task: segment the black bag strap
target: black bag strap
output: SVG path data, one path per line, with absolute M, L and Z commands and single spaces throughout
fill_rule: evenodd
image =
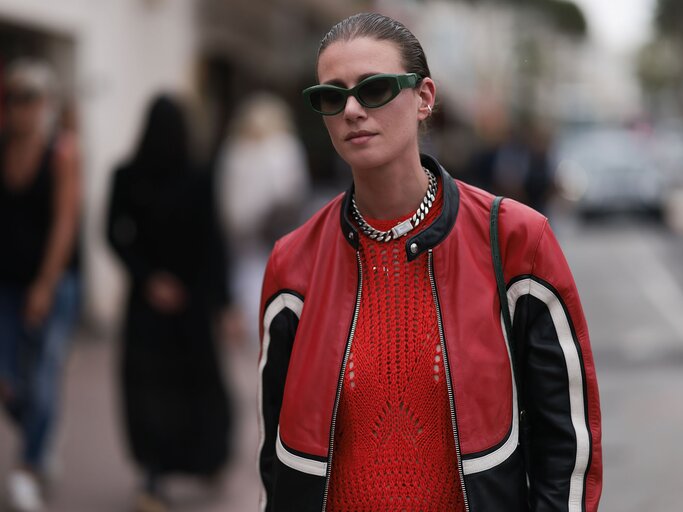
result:
M 504 198 L 499 196 L 494 199 L 491 209 L 490 216 L 490 236 L 492 257 L 499 298 L 510 355 L 512 363 L 511 365 L 518 396 L 518 402 L 520 417 L 524 412 L 520 398 L 522 392 L 517 364 L 516 347 L 514 340 L 513 332 L 507 293 L 507 288 L 504 277 L 502 259 L 500 250 L 498 222 L 500 205 Z

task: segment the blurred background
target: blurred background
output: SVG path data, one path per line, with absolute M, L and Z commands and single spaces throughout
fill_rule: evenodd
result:
M 131 511 L 138 488 L 138 471 L 128 452 L 121 419 L 119 366 L 128 274 L 106 240 L 113 171 L 135 153 L 152 100 L 163 92 L 183 99 L 192 156 L 212 183 L 218 223 L 225 246 L 225 272 L 214 275 L 232 295 L 215 326 L 224 383 L 232 398 L 232 454 L 226 467 L 208 487 L 178 476 L 166 488 L 172 511 L 254 511 L 258 497 L 256 466 L 256 413 L 257 307 L 263 265 L 274 240 L 300 223 L 351 182 L 349 171 L 335 154 L 319 117 L 305 109 L 299 91 L 315 82 L 315 61 L 318 41 L 335 22 L 355 12 L 375 10 L 403 21 L 423 43 L 437 84 L 438 108 L 422 143 L 425 151 L 434 154 L 455 177 L 525 202 L 549 216 L 574 272 L 590 327 L 602 398 L 605 478 L 601 511 L 679 511 L 683 493 L 678 468 L 683 456 L 683 282 L 683 2 L 672 0 L 125 0 L 110 2 L 78 0 L 0 0 L 0 80 L 11 61 L 23 57 L 39 58 L 51 65 L 60 83 L 60 126 L 77 136 L 80 148 L 83 206 L 81 228 L 82 313 L 64 373 L 64 397 L 55 444 L 48 510 L 58 512 Z M 11 471 L 18 439 L 7 421 L 0 421 L 0 481 Z

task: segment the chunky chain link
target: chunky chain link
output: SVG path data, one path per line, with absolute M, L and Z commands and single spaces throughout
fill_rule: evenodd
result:
M 424 219 L 433 205 L 436 197 L 438 184 L 436 176 L 423 166 L 423 169 L 428 177 L 429 183 L 426 193 L 419 207 L 412 217 L 398 224 L 390 230 L 386 231 L 379 231 L 368 224 L 363 217 L 358 208 L 355 199 L 355 193 L 352 198 L 352 215 L 362 232 L 371 239 L 382 242 L 387 242 L 405 235 L 420 224 Z

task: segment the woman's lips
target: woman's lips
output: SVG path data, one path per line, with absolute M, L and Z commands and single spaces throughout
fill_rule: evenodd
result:
M 351 132 L 345 137 L 345 141 L 355 145 L 361 145 L 366 143 L 377 134 L 371 132 L 365 131 L 360 131 L 358 132 Z

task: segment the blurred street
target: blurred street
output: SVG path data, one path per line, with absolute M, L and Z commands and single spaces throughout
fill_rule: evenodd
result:
M 558 219 L 555 228 L 576 279 L 589 325 L 600 386 L 603 424 L 604 485 L 600 510 L 608 512 L 633 512 L 646 510 L 662 512 L 678 512 L 683 495 L 678 468 L 683 452 L 679 439 L 683 428 L 683 406 L 680 398 L 683 388 L 683 242 L 658 224 L 650 222 L 627 222 L 622 219 L 609 219 L 587 226 Z
M 680 400 L 683 384 L 683 241 L 656 222 L 608 219 L 586 224 L 563 217 L 552 221 L 576 278 L 591 330 L 602 400 L 605 479 L 601 510 L 605 512 L 632 512 L 641 511 L 676 512 L 683 497 L 678 470 L 683 451 L 679 438 L 683 428 L 683 408 Z M 56 461 L 58 479 L 54 489 L 53 512 L 118 512 L 128 510 L 135 494 L 135 474 L 125 456 L 116 414 L 115 375 L 115 344 L 77 340 L 67 373 L 65 417 L 60 432 Z M 256 354 L 248 351 L 231 351 L 227 371 L 241 406 L 237 460 L 215 489 L 208 489 L 178 478 L 171 483 L 169 491 L 175 510 L 203 512 L 255 511 L 258 490 L 254 460 L 256 447 L 255 390 Z M 11 452 L 0 449 L 0 473 L 6 474 Z M 11 439 L 5 423 L 0 424 L 0 439 Z
M 48 458 L 42 449 L 22 463 L 46 479 L 48 512 L 132 512 L 144 482 L 153 496 L 161 459 L 206 458 L 192 470 L 184 463 L 168 464 L 202 476 L 221 464 L 230 403 L 234 402 L 234 453 L 224 473 L 208 482 L 174 475 L 161 483 L 172 512 L 248 512 L 256 510 L 260 485 L 257 467 L 257 335 L 264 267 L 276 239 L 300 225 L 351 182 L 353 162 L 337 149 L 314 105 L 300 94 L 319 80 L 316 58 L 321 39 L 334 23 L 358 11 L 383 13 L 405 24 L 423 46 L 437 93 L 420 140 L 420 151 L 434 156 L 452 176 L 497 195 L 514 198 L 548 215 L 574 275 L 590 331 L 602 404 L 604 482 L 600 512 L 682 511 L 683 355 L 683 0 L 628 0 L 618 5 L 609 0 L 355 0 L 294 0 L 286 3 L 263 0 L 123 0 L 116 2 L 0 0 L 0 397 L 11 396 L 27 364 L 61 355 L 57 349 L 19 358 L 17 329 L 49 303 L 66 326 L 69 306 L 76 306 L 76 283 L 82 289 L 82 321 L 65 367 L 45 365 L 27 379 L 49 397 L 42 404 L 48 424 L 53 404 L 59 411 L 58 428 Z M 0 511 L 21 492 L 13 469 L 21 442 L 0 409 Z M 42 497 L 37 480 L 27 471 L 29 502 Z M 52 285 L 73 277 L 71 296 L 60 297 Z M 382 120 L 380 106 L 364 108 L 370 121 Z M 62 378 L 64 394 L 51 396 L 56 378 Z M 214 355 L 215 337 L 227 344 Z M 132 449 L 145 469 L 133 464 Z M 226 400 L 220 376 L 233 400 Z M 133 425 L 129 440 L 122 425 Z
M 66 373 L 64 415 L 59 429 L 56 452 L 52 462 L 54 478 L 51 488 L 51 505 L 47 512 L 125 512 L 132 509 L 138 485 L 135 470 L 127 458 L 117 405 L 118 380 L 116 373 L 116 344 L 102 341 L 94 342 L 78 338 L 74 344 L 71 358 Z M 236 512 L 256 510 L 258 499 L 258 489 L 255 458 L 256 448 L 256 354 L 248 351 L 233 351 L 226 369 L 236 397 L 237 417 L 236 456 L 233 463 L 214 485 L 202 485 L 194 481 L 177 477 L 170 480 L 167 492 L 173 506 L 172 510 L 179 512 Z M 0 423 L 0 474 L 6 475 L 13 461 L 13 451 L 8 446 L 16 446 L 16 439 L 3 417 Z M 4 512 L 4 503 L 0 503 L 0 511 Z

